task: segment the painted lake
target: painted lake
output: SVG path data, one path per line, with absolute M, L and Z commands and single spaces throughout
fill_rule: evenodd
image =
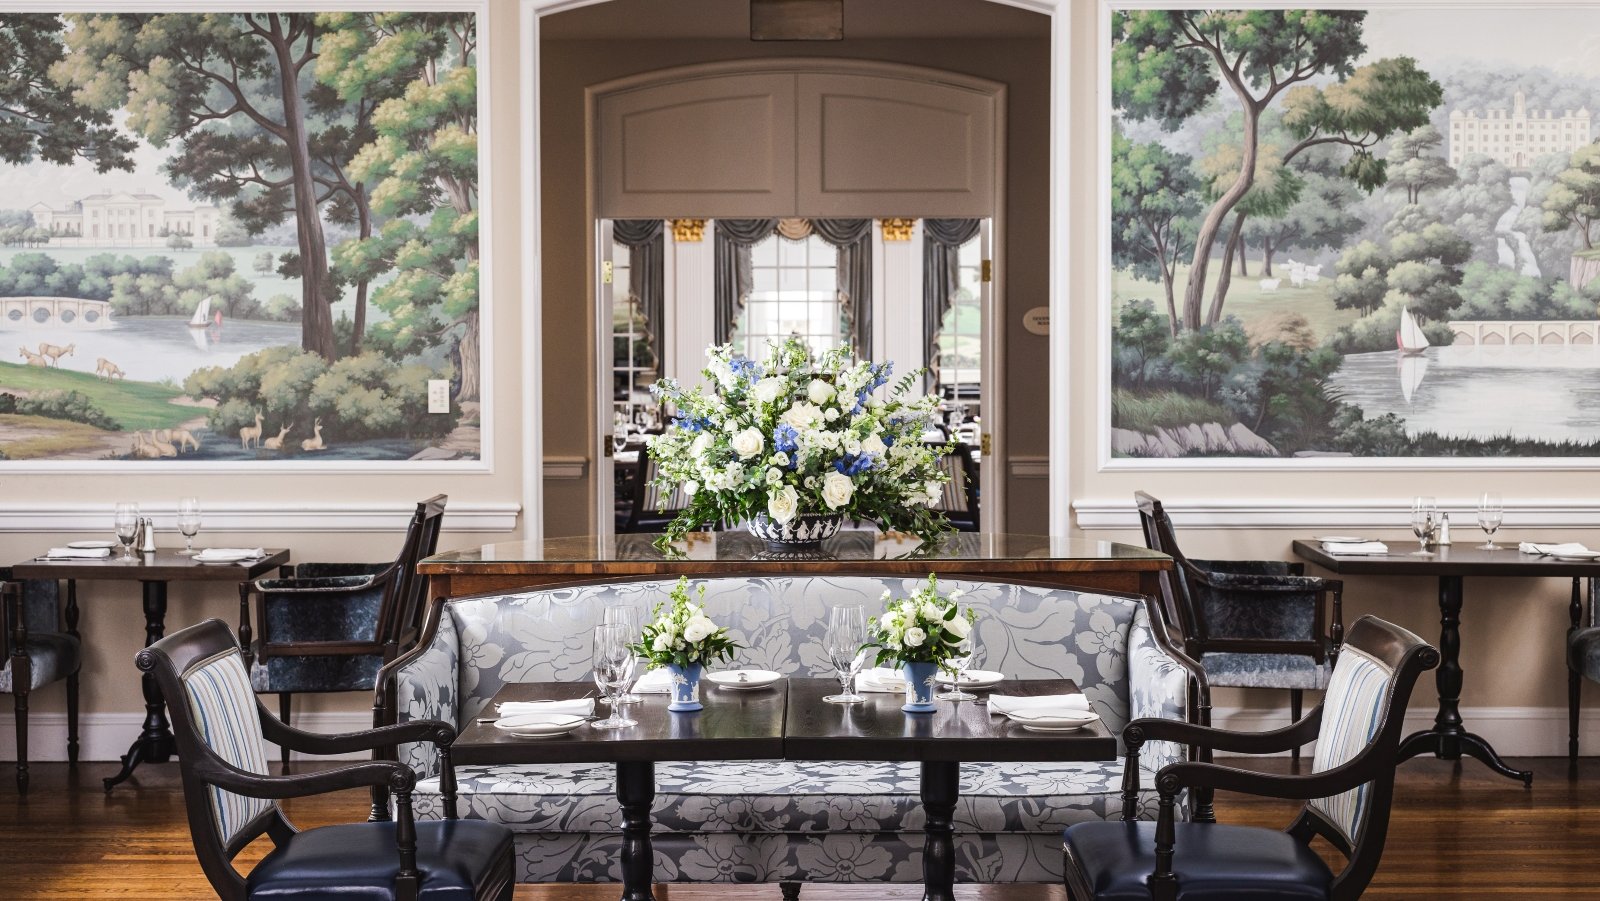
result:
M 94 373 L 97 358 L 104 358 L 120 367 L 130 380 L 154 382 L 170 379 L 180 387 L 185 377 L 200 367 L 231 366 L 245 355 L 271 347 L 287 345 L 298 347 L 302 341 L 300 324 L 229 319 L 220 327 L 190 330 L 186 319 L 175 317 L 114 317 L 111 326 L 102 330 L 79 330 L 67 326 L 6 328 L 0 325 L 0 355 L 12 362 L 22 362 L 19 345 L 35 352 L 40 341 L 62 346 L 76 344 L 73 355 L 60 358 L 60 368 Z

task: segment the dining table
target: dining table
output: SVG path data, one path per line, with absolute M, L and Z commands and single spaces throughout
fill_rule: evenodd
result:
M 1464 602 L 1464 583 L 1467 578 L 1520 577 L 1600 577 L 1600 561 L 1567 560 L 1548 555 L 1521 553 L 1514 543 L 1491 550 L 1465 542 L 1443 546 L 1431 545 L 1427 557 L 1417 553 L 1423 549 L 1418 542 L 1386 542 L 1387 551 L 1367 554 L 1331 554 L 1319 540 L 1294 540 L 1292 550 L 1299 557 L 1340 575 L 1420 576 L 1437 578 L 1440 615 L 1440 664 L 1436 672 L 1438 709 L 1433 725 L 1406 737 L 1401 746 L 1398 759 L 1402 761 L 1427 753 L 1440 759 L 1459 760 L 1464 755 L 1477 759 L 1501 775 L 1518 780 L 1531 787 L 1533 772 L 1509 767 L 1487 740 L 1467 729 L 1459 709 L 1465 673 L 1460 662 L 1460 625 Z
M 66 624 L 69 634 L 78 636 L 79 610 L 75 583 L 80 580 L 115 581 L 138 581 L 142 587 L 146 648 L 164 636 L 169 584 L 173 581 L 223 583 L 232 585 L 258 577 L 288 563 L 291 553 L 286 549 L 264 549 L 261 557 L 237 562 L 204 563 L 175 549 L 159 548 L 152 552 L 134 554 L 132 559 L 114 555 L 102 558 L 49 559 L 38 556 L 11 566 L 13 579 L 66 580 Z M 142 762 L 163 763 L 176 754 L 176 743 L 167 717 L 162 694 L 152 672 L 142 675 L 141 684 L 146 713 L 142 729 L 122 758 L 120 772 L 103 780 L 103 788 L 108 792 L 128 778 Z

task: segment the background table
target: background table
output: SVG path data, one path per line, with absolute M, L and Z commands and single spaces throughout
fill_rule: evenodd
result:
M 1420 547 L 1414 542 L 1388 542 L 1390 554 L 1375 556 L 1337 556 L 1326 553 L 1317 541 L 1294 540 L 1293 553 L 1335 573 L 1355 575 L 1437 576 L 1441 624 L 1439 643 L 1441 662 L 1436 674 L 1439 708 L 1433 726 L 1405 738 L 1398 757 L 1402 761 L 1426 752 L 1442 759 L 1459 760 L 1464 753 L 1479 760 L 1497 772 L 1531 786 L 1532 772 L 1510 768 L 1484 738 L 1466 730 L 1459 710 L 1464 673 L 1460 663 L 1460 618 L 1464 597 L 1463 582 L 1466 577 L 1561 577 L 1600 576 L 1600 564 L 1557 560 L 1551 557 L 1520 554 L 1514 544 L 1491 552 L 1477 547 L 1475 539 L 1436 549 L 1432 557 L 1409 556 Z
M 270 548 L 262 559 L 250 564 L 201 564 L 173 549 L 160 549 L 150 554 L 136 554 L 134 561 L 121 560 L 117 548 L 108 559 L 30 560 L 12 566 L 13 578 L 67 580 L 69 630 L 76 630 L 76 580 L 139 581 L 142 585 L 147 647 L 163 636 L 169 581 L 191 581 L 235 583 L 255 578 L 289 562 L 289 550 Z M 142 731 L 123 758 L 120 773 L 103 781 L 107 791 L 128 778 L 141 761 L 166 762 L 175 752 L 175 743 L 164 707 L 163 698 L 152 673 L 142 675 L 142 689 L 147 713 Z
M 986 703 L 937 701 L 934 714 L 907 714 L 900 709 L 905 697 L 896 693 L 863 693 L 867 701 L 851 705 L 824 703 L 823 696 L 838 692 L 837 680 L 791 679 L 785 724 L 784 757 L 791 760 L 918 761 L 921 766 L 921 798 L 925 813 L 924 882 L 927 901 L 953 901 L 954 873 L 953 815 L 959 796 L 960 762 L 1081 761 L 1113 759 L 1117 753 L 1116 740 L 1101 721 L 1071 733 L 1035 733 L 1006 718 L 992 715 Z M 1000 693 L 1031 696 L 1078 693 L 1077 685 L 1068 680 L 1029 680 L 1001 682 Z

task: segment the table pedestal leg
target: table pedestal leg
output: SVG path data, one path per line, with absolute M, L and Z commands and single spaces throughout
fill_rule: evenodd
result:
M 1459 707 L 1464 675 L 1460 662 L 1460 617 L 1463 601 L 1463 578 L 1458 575 L 1444 575 L 1439 580 L 1439 604 L 1441 612 L 1441 630 L 1439 642 L 1441 662 L 1436 673 L 1439 707 L 1434 726 L 1410 735 L 1401 743 L 1398 760 L 1403 761 L 1430 752 L 1440 759 L 1459 760 L 1463 753 L 1484 763 L 1501 775 L 1520 780 L 1530 787 L 1533 773 L 1510 768 L 1483 738 L 1465 730 Z
M 959 762 L 925 761 L 921 765 L 921 798 L 925 816 L 925 841 L 923 867 L 926 901 L 953 901 L 954 872 L 955 868 L 952 819 L 959 792 Z
M 122 767 L 117 775 L 104 779 L 104 787 L 107 792 L 128 778 L 141 762 L 166 763 L 175 752 L 175 740 L 167 720 L 163 698 L 153 674 L 145 673 L 142 678 L 142 687 L 147 714 L 142 732 L 122 759 Z M 143 590 L 143 606 L 146 622 L 146 647 L 163 637 L 167 600 L 167 583 L 157 581 L 145 581 L 141 583 Z
M 622 901 L 652 901 L 653 855 L 650 837 L 650 813 L 655 791 L 654 762 L 625 761 L 617 763 L 617 796 L 622 812 L 622 830 L 623 844 L 621 857 L 623 884 Z

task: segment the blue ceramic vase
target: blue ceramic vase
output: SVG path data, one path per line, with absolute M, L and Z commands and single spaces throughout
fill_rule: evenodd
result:
M 667 709 L 672 712 L 690 712 L 702 710 L 703 706 L 699 699 L 699 685 L 703 671 L 703 664 L 696 663 L 685 666 L 668 663 L 667 668 L 671 676 L 671 700 Z
M 936 709 L 933 699 L 935 679 L 938 666 L 933 662 L 903 662 L 901 668 L 901 672 L 907 681 L 906 702 L 902 707 L 903 711 L 909 713 L 932 713 Z

